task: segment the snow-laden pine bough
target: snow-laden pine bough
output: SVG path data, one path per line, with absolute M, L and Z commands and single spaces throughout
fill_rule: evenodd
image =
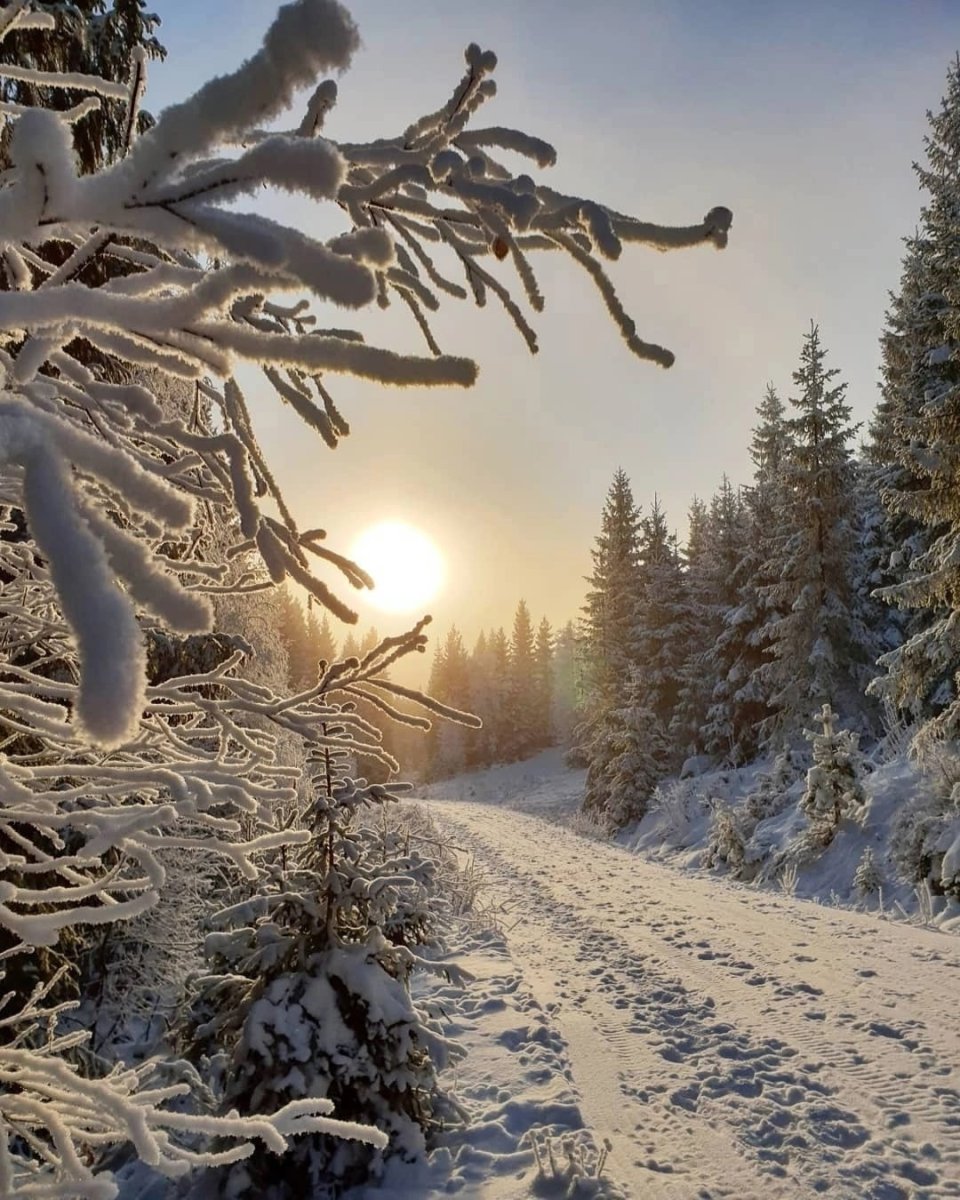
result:
M 536 137 L 472 121 L 494 92 L 495 55 L 469 46 L 465 72 L 446 104 L 397 135 L 366 144 L 337 143 L 321 135 L 338 90 L 327 74 L 345 70 L 358 46 L 356 25 L 336 0 L 296 0 L 280 10 L 259 51 L 232 75 L 216 78 L 140 133 L 147 55 L 135 46 L 124 79 L 49 68 L 35 50 L 17 59 L 18 38 L 57 35 L 62 5 L 10 0 L 0 11 L 4 171 L 0 177 L 0 468 L 0 627 L 5 659 L 0 680 L 0 948 L 10 980 L 34 947 L 56 948 L 63 931 L 133 918 L 157 902 L 165 886 L 164 852 L 204 848 L 254 878 L 265 856 L 311 836 L 276 816 L 295 801 L 300 772 L 277 751 L 284 739 L 388 760 L 377 729 L 348 708 L 359 697 L 389 719 L 426 722 L 396 707 L 411 701 L 444 718 L 467 719 L 383 678 L 396 656 L 423 648 L 422 625 L 357 660 L 322 669 L 315 687 L 289 697 L 242 676 L 243 648 L 165 679 L 149 677 L 149 640 L 206 633 L 222 596 L 256 598 L 289 579 L 348 622 L 356 615 L 311 569 L 318 558 L 358 589 L 371 585 L 363 569 L 326 547 L 322 530 L 299 530 L 257 442 L 234 368 L 245 361 L 259 366 L 274 392 L 332 447 L 349 429 L 330 392 L 332 376 L 344 373 L 388 386 L 470 386 L 478 370 L 471 360 L 443 355 L 428 324 L 442 297 L 500 300 L 532 351 L 536 332 L 499 271 L 512 267 L 529 310 L 544 307 L 531 260 L 536 251 L 563 250 L 585 269 L 632 352 L 667 367 L 672 354 L 640 338 L 603 267 L 633 241 L 662 250 L 726 242 L 731 214 L 719 207 L 691 227 L 663 228 L 551 189 L 499 162 L 501 150 L 549 166 L 555 151 Z M 113 1196 L 115 1185 L 97 1168 L 106 1147 L 128 1141 L 142 1159 L 174 1177 L 201 1163 L 247 1155 L 253 1138 L 281 1150 L 290 1134 L 314 1129 L 382 1143 L 377 1130 L 333 1123 L 325 1100 L 309 1100 L 265 1118 L 207 1121 L 217 1151 L 192 1149 L 168 1088 L 151 1088 L 142 1069 L 85 1079 L 69 1057 L 78 1037 L 62 1035 L 54 974 L 29 995 L 13 987 L 0 1016 L 0 1195 Z M 302 296 L 347 310 L 399 300 L 410 310 L 430 352 L 416 357 L 369 345 L 356 330 L 316 324 Z M 346 229 L 325 242 L 234 203 L 266 186 L 302 195 L 339 209 Z M 115 153 L 83 172 L 77 152 L 84 120 L 112 105 L 122 113 Z M 314 89 L 300 123 L 284 134 L 266 130 L 307 87 Z M 47 108 L 21 102 L 28 95 L 48 98 Z

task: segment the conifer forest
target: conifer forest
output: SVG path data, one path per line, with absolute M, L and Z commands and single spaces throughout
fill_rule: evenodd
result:
M 960 13 L 862 0 L 843 6 L 652 4 L 490 4 L 211 0 L 0 0 L 0 1200 L 529 1200 L 539 1196 L 609 1200 L 935 1200 L 960 1194 Z M 897 184 L 857 166 L 899 148 L 917 198 L 900 226 Z

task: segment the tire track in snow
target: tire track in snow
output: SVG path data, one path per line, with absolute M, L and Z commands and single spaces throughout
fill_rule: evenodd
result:
M 530 971 L 531 984 L 565 1033 L 586 1117 L 615 1140 L 614 1169 L 640 1195 L 735 1196 L 816 1194 L 884 1200 L 960 1195 L 960 1103 L 956 1074 L 958 1027 L 956 1007 L 946 1000 L 960 988 L 960 961 L 951 939 L 900 926 L 879 927 L 861 915 L 797 904 L 656 867 L 613 847 L 587 841 L 536 818 L 490 806 L 440 802 L 431 807 L 495 872 L 525 918 L 509 935 L 514 952 Z M 927 974 L 922 987 L 909 969 L 918 965 Z

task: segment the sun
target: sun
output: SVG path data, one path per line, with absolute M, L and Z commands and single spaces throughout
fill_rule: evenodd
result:
M 368 595 L 370 603 L 383 611 L 393 613 L 410 613 L 420 610 L 438 594 L 444 582 L 444 564 L 439 549 L 428 536 L 411 525 L 398 521 L 385 521 L 370 527 L 359 536 L 352 547 L 351 557 L 374 578 L 375 587 Z

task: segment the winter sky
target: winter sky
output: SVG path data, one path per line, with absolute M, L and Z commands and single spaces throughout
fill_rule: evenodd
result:
M 471 40 L 499 53 L 498 94 L 480 123 L 510 125 L 551 140 L 560 154 L 547 182 L 646 219 L 686 225 L 721 203 L 735 213 L 730 247 L 662 255 L 633 247 L 610 271 L 642 338 L 671 347 L 678 361 L 668 373 L 630 356 L 589 282 L 574 265 L 553 256 L 538 265 L 548 310 L 538 321 L 541 352 L 533 359 L 495 301 L 482 312 L 452 299 L 433 327 L 444 350 L 476 356 L 482 372 L 473 392 L 393 391 L 342 381 L 334 390 L 354 434 L 333 454 L 276 404 L 261 411 L 260 436 L 303 525 L 326 527 L 333 547 L 346 548 L 364 527 L 386 518 L 407 520 L 432 536 L 448 561 L 448 587 L 432 607 L 439 632 L 456 622 L 470 643 L 481 626 L 509 624 L 519 596 L 557 624 L 577 614 L 604 496 L 615 468 L 625 468 L 644 508 L 657 492 L 682 538 L 691 495 L 710 497 L 725 470 L 736 484 L 749 480 L 748 442 L 756 405 L 770 379 L 787 398 L 802 335 L 814 317 L 859 420 L 867 421 L 876 398 L 879 335 L 888 291 L 898 283 L 901 238 L 914 227 L 921 200 L 910 163 L 921 156 L 926 110 L 939 104 L 948 63 L 960 45 L 960 7 L 955 0 L 660 0 L 482 0 L 348 0 L 365 47 L 340 86 L 340 101 L 326 128 L 335 139 L 354 140 L 390 135 L 444 101 L 462 71 L 462 48 Z M 151 107 L 159 109 L 256 49 L 274 6 L 271 0 L 164 0 L 158 4 L 169 61 L 152 72 Z M 408 314 L 375 312 L 362 324 L 370 339 L 424 354 L 423 343 Z M 363 608 L 361 619 L 393 633 L 407 623 Z M 311 210 L 301 210 L 305 228 L 328 229 Z

